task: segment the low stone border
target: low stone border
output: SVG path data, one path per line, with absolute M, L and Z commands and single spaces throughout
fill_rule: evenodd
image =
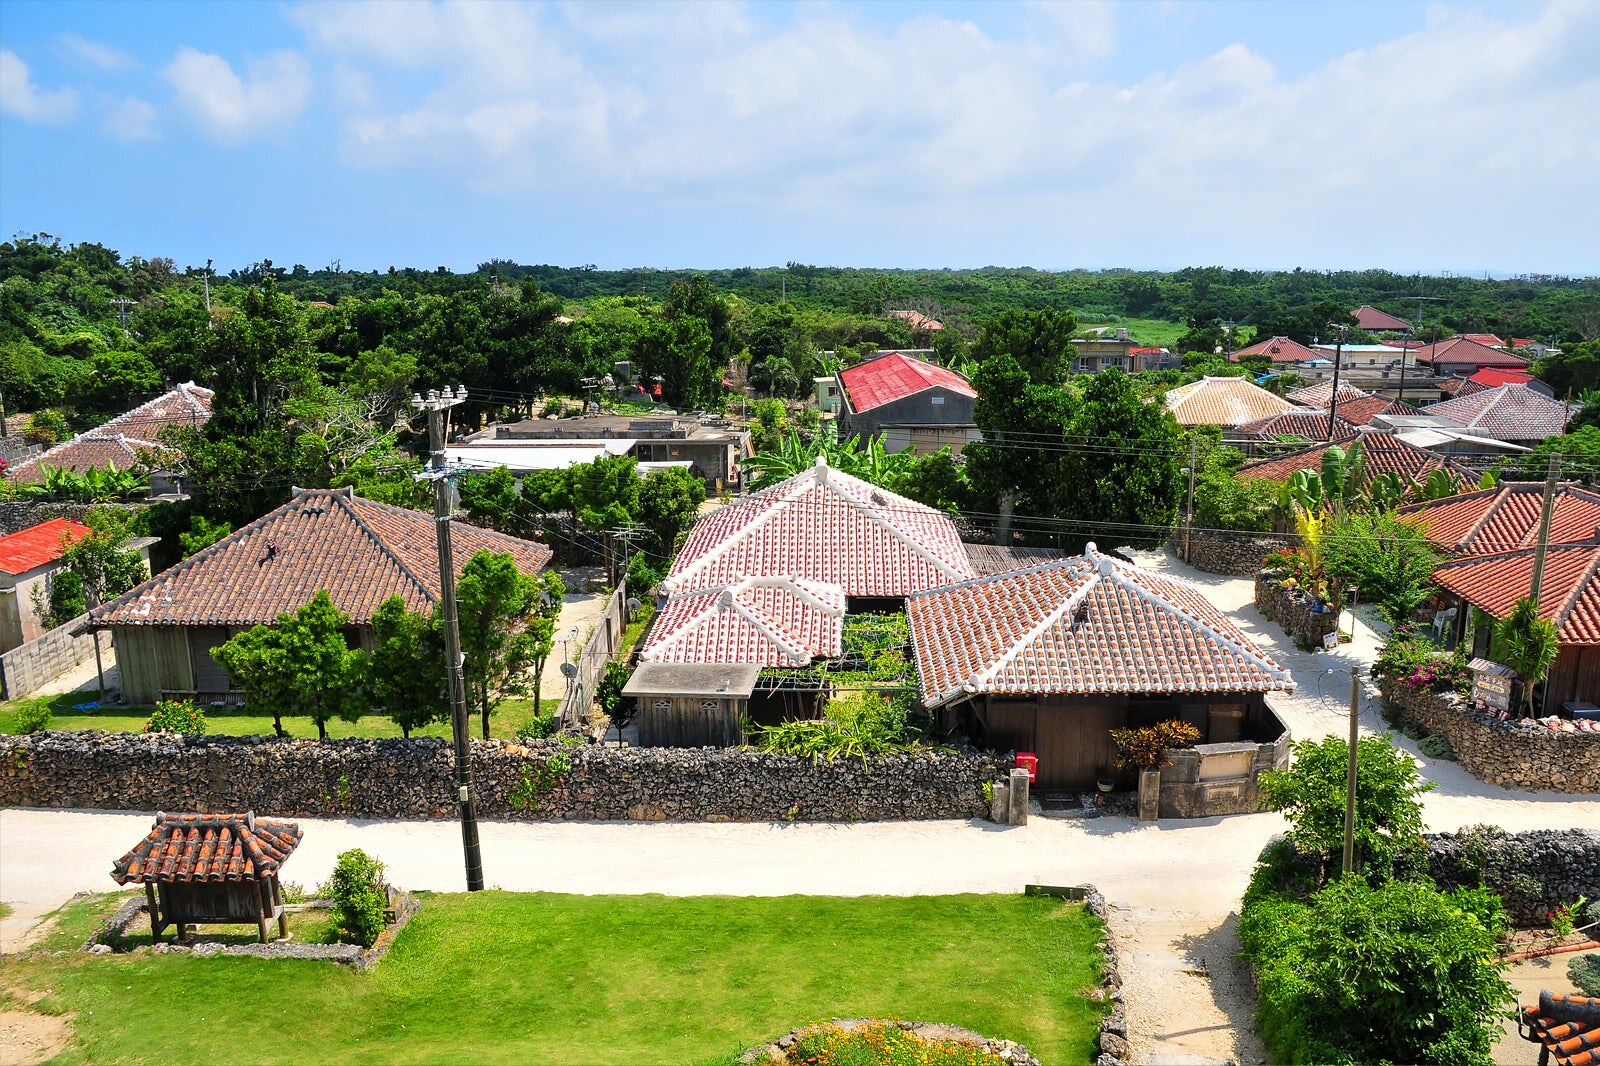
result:
M 354 944 L 311 944 L 295 941 L 241 944 L 200 943 L 189 945 L 161 942 L 143 950 L 158 954 L 189 954 L 202 958 L 220 955 L 253 957 L 267 959 L 294 959 L 328 961 L 366 971 L 384 957 L 399 934 L 421 908 L 412 893 L 398 890 L 390 901 L 396 920 L 386 925 L 370 949 Z M 94 954 L 129 953 L 128 948 L 119 953 L 113 942 L 121 940 L 138 920 L 148 921 L 148 904 L 143 899 L 133 898 L 124 902 L 81 947 L 81 951 Z M 306 909 L 328 909 L 328 901 L 318 900 L 302 906 Z
M 1214 574 L 1233 576 L 1250 576 L 1258 573 L 1267 555 L 1294 545 L 1294 535 L 1196 529 L 1187 532 L 1188 550 L 1184 551 L 1186 532 L 1180 528 L 1174 534 L 1170 543 L 1174 553 L 1195 569 Z
M 1314 605 L 1308 595 L 1285 587 L 1277 574 L 1259 573 L 1256 578 L 1254 604 L 1264 617 L 1277 624 L 1300 645 L 1320 649 L 1327 634 L 1337 632 L 1340 613 L 1336 611 L 1312 611 Z
M 1600 793 L 1600 733 L 1558 733 L 1526 720 L 1500 720 L 1488 713 L 1474 709 L 1454 694 L 1414 693 L 1392 678 L 1380 678 L 1379 689 L 1384 701 L 1404 709 L 1422 728 L 1448 738 L 1459 764 L 1479 780 L 1508 788 L 1537 789 L 1578 793 Z
M 893 1021 L 894 1025 L 927 1041 L 946 1041 L 974 1045 L 1014 1066 L 1041 1066 L 1040 1062 L 1025 1046 L 1009 1040 L 988 1038 L 970 1030 L 950 1024 L 908 1021 Z M 813 1023 L 798 1027 L 776 1040 L 750 1049 L 741 1054 L 738 1061 L 747 1065 L 785 1062 L 787 1050 L 803 1037 L 822 1025 L 831 1024 L 847 1032 L 866 1025 L 888 1023 L 889 1019 L 835 1019 L 830 1023 Z
M 1123 1004 L 1122 979 L 1120 971 L 1119 953 L 1111 933 L 1109 903 L 1094 885 L 1084 885 L 1084 903 L 1091 913 L 1101 920 L 1104 932 L 1099 946 L 1104 958 L 1103 974 L 1100 987 L 1106 1000 L 1112 1003 L 1112 1011 L 1100 1022 L 1099 1053 L 1095 1066 L 1122 1066 L 1131 1060 L 1132 1050 L 1127 1037 L 1127 1021 Z

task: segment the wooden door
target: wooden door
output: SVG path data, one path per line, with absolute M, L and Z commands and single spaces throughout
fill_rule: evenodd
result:
M 1110 701 L 1101 700 L 1072 703 L 1047 699 L 1037 713 L 1037 736 L 1039 765 L 1037 789 L 1049 791 L 1093 791 L 1097 778 L 1114 772 L 1115 750 L 1109 730 L 1122 724 L 1122 708 Z

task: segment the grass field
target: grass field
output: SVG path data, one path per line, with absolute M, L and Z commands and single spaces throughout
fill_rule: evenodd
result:
M 1084 994 L 1100 978 L 1099 923 L 1078 904 L 1024 896 L 695 898 L 490 893 L 423 897 L 423 909 L 379 966 L 363 976 L 328 963 L 155 955 L 36 957 L 10 964 L 9 983 L 50 993 L 33 1009 L 73 1013 L 74 1044 L 56 1063 L 248 1061 L 263 1063 L 731 1063 L 738 1051 L 815 1020 L 873 1015 L 950 1022 L 1020 1041 L 1049 1064 L 1092 1062 L 1102 1004 Z M 86 937 L 92 914 L 82 908 L 65 919 L 61 936 Z
M 1120 327 L 1128 328 L 1130 336 L 1144 346 L 1171 348 L 1188 330 L 1187 323 L 1157 319 L 1129 317 L 1121 318 L 1114 322 L 1088 317 L 1079 319 L 1079 330 L 1101 326 Z M 1250 341 L 1251 327 L 1236 326 L 1234 336 L 1234 348 L 1245 347 Z
M 27 706 L 45 703 L 53 713 L 47 729 L 68 731 L 90 729 L 125 732 L 142 732 L 149 709 L 116 707 L 103 710 L 77 711 L 73 705 L 85 702 L 84 692 L 45 697 L 31 697 L 0 704 L 0 734 L 17 733 L 20 714 Z M 247 714 L 237 708 L 205 709 L 208 733 L 225 735 L 273 735 L 272 717 Z M 490 716 L 491 736 L 510 739 L 535 716 L 532 699 L 509 699 L 502 702 Z M 336 719 L 327 724 L 329 738 L 371 738 L 400 736 L 400 730 L 388 717 L 372 714 L 352 723 Z M 292 737 L 315 738 L 318 732 L 311 719 L 287 717 L 282 724 Z M 450 737 L 449 723 L 436 723 L 412 734 L 416 736 Z M 556 697 L 541 700 L 545 713 L 552 713 L 561 702 Z M 470 722 L 472 737 L 482 735 L 475 715 Z

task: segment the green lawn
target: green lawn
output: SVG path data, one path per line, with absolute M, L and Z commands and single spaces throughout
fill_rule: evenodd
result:
M 90 729 L 141 733 L 149 713 L 147 708 L 111 708 L 106 710 L 76 711 L 73 706 L 94 698 L 81 692 L 47 697 L 30 697 L 0 704 L 0 735 L 19 732 L 18 718 L 25 706 L 43 703 L 50 705 L 53 714 L 47 729 L 68 731 Z M 240 736 L 273 734 L 271 717 L 248 714 L 237 708 L 206 709 L 208 733 Z M 506 699 L 490 715 L 492 737 L 515 738 L 518 729 L 532 720 L 535 710 L 532 699 Z M 353 723 L 340 720 L 331 721 L 327 727 L 330 738 L 371 738 L 400 736 L 399 728 L 386 716 L 365 716 Z M 316 724 L 306 718 L 284 718 L 284 727 L 293 737 L 316 738 Z M 418 736 L 450 737 L 449 724 L 437 723 L 413 733 Z M 560 705 L 558 697 L 541 700 L 545 713 L 551 713 Z M 474 715 L 470 722 L 472 737 L 481 736 L 479 722 Z
M 1088 317 L 1080 317 L 1079 330 L 1105 325 L 1109 325 L 1112 331 L 1118 327 L 1127 328 L 1131 337 L 1142 345 L 1152 347 L 1172 347 L 1188 330 L 1188 326 L 1182 322 L 1148 318 L 1124 317 L 1114 322 Z M 1234 347 L 1244 347 L 1249 343 L 1250 327 L 1235 326 Z
M 381 964 L 364 976 L 327 963 L 147 955 L 37 957 L 10 964 L 9 982 L 50 993 L 35 1009 L 74 1013 L 74 1042 L 57 1063 L 190 1062 L 243 1058 L 260 1063 L 731 1063 L 736 1052 L 812 1020 L 869 1015 L 952 1022 L 991 1035 L 1021 1040 L 1048 1064 L 1091 1062 L 1103 1004 L 1084 995 L 1100 978 L 1099 923 L 1078 904 L 1024 896 L 696 898 L 490 893 L 431 896 Z

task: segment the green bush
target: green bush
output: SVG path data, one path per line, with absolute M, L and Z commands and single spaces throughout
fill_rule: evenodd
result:
M 791 1066 L 1002 1066 L 1005 1060 L 975 1044 L 945 1040 L 926 1041 L 889 1021 L 874 1021 L 847 1031 L 832 1023 L 813 1026 L 788 1049 L 785 1060 Z
M 370 948 L 384 927 L 384 912 L 387 900 L 383 884 L 384 864 L 358 848 L 339 854 L 333 876 L 324 889 L 332 903 L 331 922 L 334 933 L 341 942 L 354 943 Z
M 519 740 L 525 742 L 549 738 L 557 732 L 558 728 L 555 714 L 551 712 L 535 714 L 530 721 L 519 728 L 516 735 Z
M 1430 734 L 1422 738 L 1418 743 L 1419 750 L 1427 757 L 1455 762 L 1456 754 L 1451 743 L 1447 737 L 1441 734 Z
M 785 721 L 773 726 L 749 728 L 753 746 L 780 754 L 808 755 L 815 761 L 825 758 L 830 762 L 841 756 L 864 758 L 870 755 L 903 750 L 915 741 L 915 732 L 908 723 L 908 709 L 902 700 L 893 700 L 876 692 L 858 691 L 844 697 L 831 700 L 822 718 Z
M 1571 959 L 1568 964 L 1568 976 L 1570 981 L 1586 995 L 1600 997 L 1600 953 L 1587 953 Z
M 189 699 L 159 701 L 144 726 L 144 732 L 169 732 L 194 735 L 203 734 L 206 730 L 205 714 Z
M 47 701 L 35 700 L 24 703 L 15 714 L 15 722 L 17 733 L 23 735 L 39 732 L 47 729 L 52 717 L 52 710 Z

